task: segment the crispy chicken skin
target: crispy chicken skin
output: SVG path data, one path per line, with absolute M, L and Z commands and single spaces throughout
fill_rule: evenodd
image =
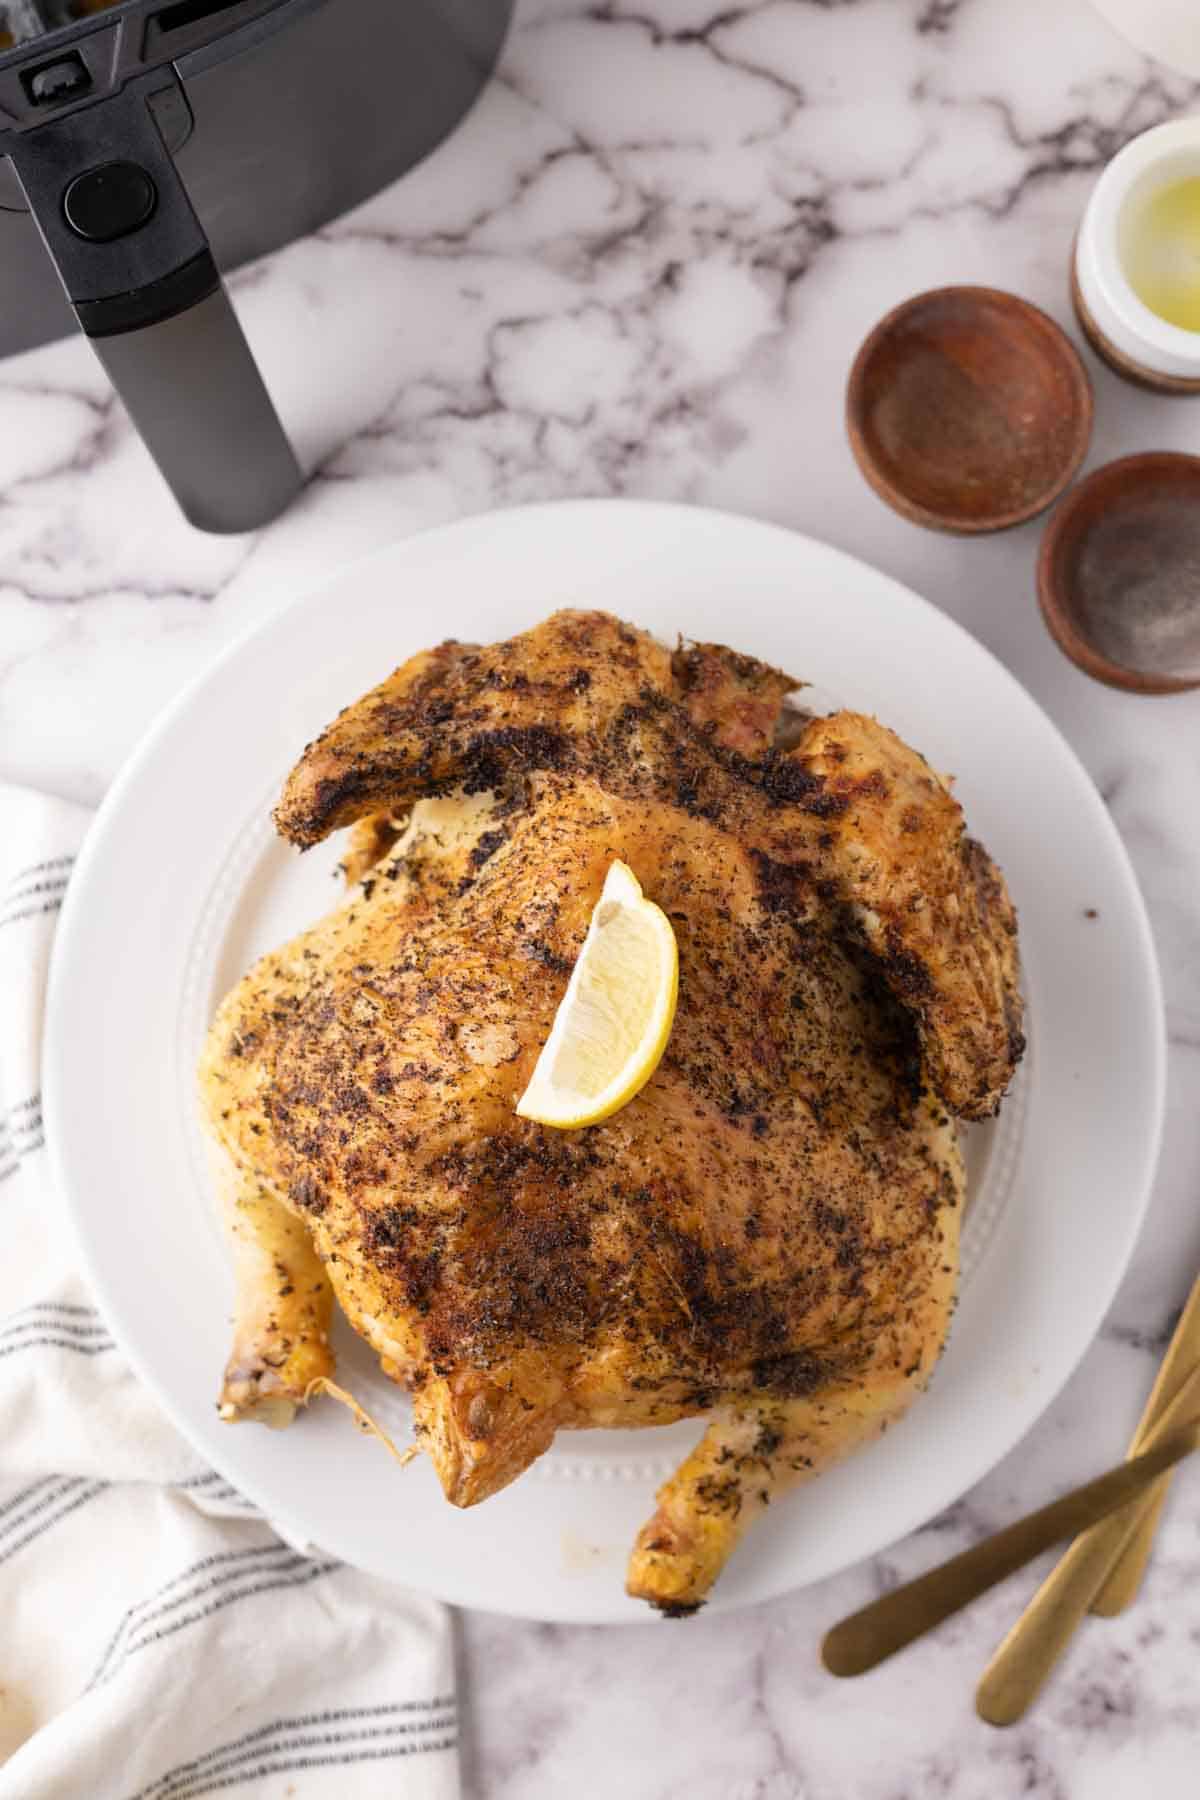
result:
M 282 834 L 304 847 L 357 820 L 345 866 L 356 884 L 337 911 L 258 964 L 221 1004 L 206 1046 L 200 1078 L 207 1122 L 244 1182 L 257 1181 L 262 1232 L 302 1225 L 348 1319 L 413 1394 L 416 1429 L 451 1501 L 468 1506 L 507 1485 L 566 1427 L 652 1425 L 717 1409 L 700 1446 L 665 1487 L 632 1555 L 629 1590 L 674 1613 L 699 1605 L 742 1532 L 769 1500 L 883 1429 L 922 1387 L 943 1343 L 952 1304 L 964 1176 L 952 1117 L 994 1112 L 1021 1050 L 1015 919 L 1001 877 L 964 829 L 960 807 L 920 757 L 874 720 L 850 713 L 787 724 L 787 749 L 775 746 L 791 678 L 715 645 L 669 650 L 605 614 L 559 613 L 529 633 L 484 650 L 453 644 L 415 658 L 335 721 L 289 776 L 275 817 Z M 671 918 L 680 948 L 680 999 L 673 1036 L 653 1080 L 611 1120 L 577 1132 L 552 1132 L 513 1112 L 555 1014 L 606 872 L 618 856 Z M 226 1371 L 225 1416 L 254 1416 L 263 1398 L 293 1400 L 296 1350 L 327 1357 L 322 1326 L 289 1320 L 263 1342 L 265 1260 L 242 1253 L 239 1316 L 255 1325 Z

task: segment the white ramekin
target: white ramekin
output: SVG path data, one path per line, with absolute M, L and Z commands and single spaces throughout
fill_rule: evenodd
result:
M 1080 321 L 1096 349 L 1120 373 L 1164 389 L 1200 393 L 1200 334 L 1171 324 L 1157 316 L 1132 290 L 1119 254 L 1119 226 L 1124 206 L 1141 191 L 1146 194 L 1187 176 L 1200 177 L 1200 117 L 1190 117 L 1154 127 L 1128 143 L 1106 167 L 1095 186 L 1081 223 L 1074 252 L 1073 293 Z

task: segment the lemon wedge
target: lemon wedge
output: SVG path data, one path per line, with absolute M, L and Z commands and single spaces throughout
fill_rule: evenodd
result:
M 521 1116 L 558 1129 L 578 1128 L 604 1121 L 632 1099 L 652 1077 L 665 1049 L 674 1021 L 678 988 L 678 952 L 674 932 L 663 910 L 646 898 L 630 867 L 618 860 L 611 864 L 578 958 L 549 1035 L 516 1111 Z

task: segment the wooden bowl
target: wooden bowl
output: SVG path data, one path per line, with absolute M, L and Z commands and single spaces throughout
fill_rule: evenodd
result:
M 1060 328 L 1038 308 L 1010 293 L 982 287 L 947 287 L 917 295 L 886 315 L 862 345 L 849 377 L 846 425 L 853 451 L 866 480 L 891 507 L 920 525 L 954 533 L 982 533 L 1008 528 L 1039 514 L 1062 493 L 1082 463 L 1092 433 L 1092 388 L 1078 353 Z
M 1061 649 L 1087 674 L 1114 687 L 1145 694 L 1180 693 L 1200 686 L 1200 458 L 1180 453 L 1158 452 L 1130 456 L 1108 463 L 1090 474 L 1059 507 L 1043 535 L 1038 564 L 1038 594 L 1044 620 Z

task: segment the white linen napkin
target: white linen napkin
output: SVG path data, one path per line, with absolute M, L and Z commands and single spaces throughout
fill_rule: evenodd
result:
M 45 981 L 56 920 L 90 815 L 58 801 L 0 785 L 0 1386 L 0 1800 L 196 1800 L 215 1793 L 284 1799 L 451 1800 L 460 1793 L 449 1614 L 437 1603 L 371 1579 L 328 1557 L 300 1555 L 280 1541 L 253 1507 L 199 1460 L 136 1380 L 76 1271 L 74 1238 L 48 1168 L 40 1110 L 39 1066 Z

